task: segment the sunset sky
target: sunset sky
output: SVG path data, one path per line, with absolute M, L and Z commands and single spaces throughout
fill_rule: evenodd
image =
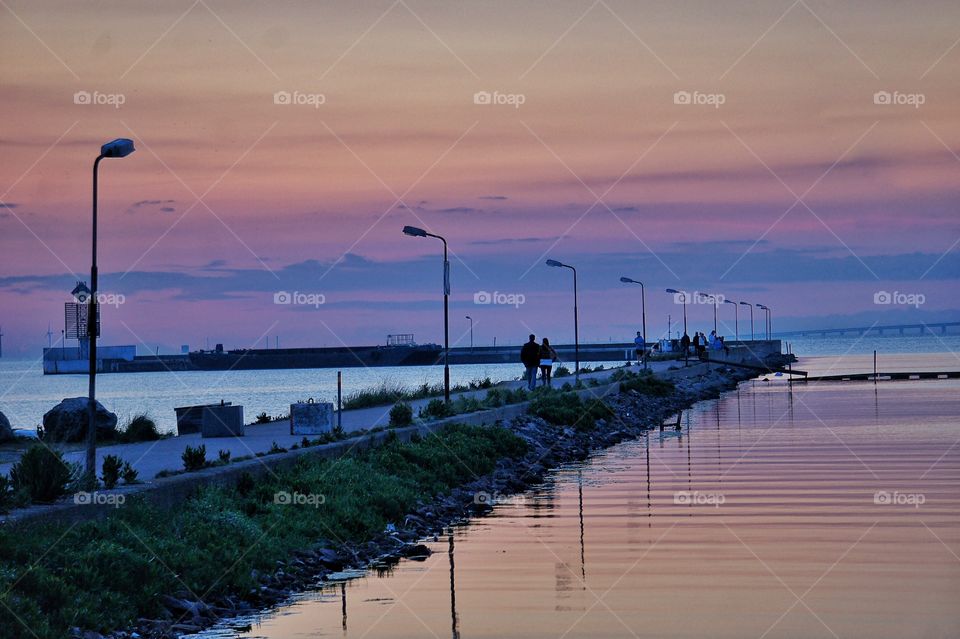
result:
M 412 332 L 421 343 L 442 341 L 440 242 L 401 235 L 404 224 L 419 225 L 448 239 L 452 255 L 452 339 L 464 346 L 470 314 L 478 344 L 520 342 L 530 330 L 562 343 L 573 340 L 570 273 L 543 265 L 551 257 L 579 267 L 582 340 L 630 340 L 639 323 L 640 289 L 619 283 L 621 274 L 646 282 L 648 335 L 657 338 L 682 312 L 664 288 L 706 291 L 772 306 L 776 328 L 958 318 L 960 286 L 960 3 L 808 0 L 762 2 L 492 1 L 247 2 L 216 0 L 91 2 L 0 0 L 0 316 L 6 356 L 39 357 L 49 322 L 58 339 L 70 288 L 89 277 L 91 166 L 101 144 L 119 136 L 134 139 L 137 153 L 101 163 L 100 290 L 123 297 L 122 305 L 104 307 L 103 344 L 203 348 L 206 338 L 233 348 L 275 343 L 292 346 L 384 343 L 387 333 Z M 280 291 L 323 295 L 324 305 L 274 304 Z M 922 295 L 923 305 L 873 303 L 879 291 Z M 520 295 L 521 305 L 475 304 L 476 293 Z M 691 328 L 710 331 L 712 307 L 690 307 Z M 474 103 L 477 92 L 491 93 L 494 104 Z M 720 312 L 732 334 L 732 307 Z

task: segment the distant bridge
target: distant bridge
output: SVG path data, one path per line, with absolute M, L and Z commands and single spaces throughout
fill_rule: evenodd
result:
M 778 332 L 773 335 L 774 338 L 819 336 L 820 337 L 834 336 L 850 334 L 863 336 L 869 333 L 875 333 L 882 336 L 887 332 L 898 332 L 899 336 L 910 332 L 917 332 L 917 334 L 938 334 L 945 335 L 951 327 L 960 327 L 960 321 L 957 322 L 937 322 L 910 324 L 879 325 L 859 327 L 824 329 L 813 329 L 785 332 Z

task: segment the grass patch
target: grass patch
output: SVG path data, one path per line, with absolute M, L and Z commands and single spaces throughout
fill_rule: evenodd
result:
M 343 401 L 343 409 L 348 410 L 393 404 L 400 402 L 409 402 L 415 400 L 444 395 L 444 389 L 442 384 L 429 385 L 425 383 L 413 389 L 409 389 L 402 384 L 394 380 L 383 380 L 374 388 L 355 392 L 347 395 Z M 492 388 L 495 383 L 488 377 L 483 379 L 474 380 L 465 385 L 460 384 L 451 386 L 451 393 Z
M 190 592 L 241 596 L 256 586 L 251 571 L 272 571 L 294 552 L 329 541 L 363 541 L 382 531 L 387 523 L 397 522 L 420 503 L 495 469 L 498 458 L 523 456 L 526 444 L 505 428 L 450 425 L 433 435 L 405 445 L 392 438 L 379 447 L 335 460 L 302 458 L 296 466 L 273 477 L 241 479 L 235 487 L 206 487 L 174 509 L 162 510 L 133 499 L 105 519 L 66 527 L 47 523 L 0 529 L 0 609 L 10 608 L 20 621 L 6 616 L 2 626 L 4 637 L 51 639 L 68 636 L 70 627 L 104 632 L 128 626 L 140 617 L 160 617 L 159 596 Z M 278 502 L 274 495 L 280 492 L 325 496 L 321 506 Z
M 547 389 L 544 393 L 538 393 L 529 405 L 528 412 L 539 417 L 552 424 L 560 426 L 568 426 L 580 431 L 588 431 L 596 428 L 596 419 L 608 419 L 612 414 L 611 409 L 600 400 L 593 399 L 585 402 L 575 393 Z

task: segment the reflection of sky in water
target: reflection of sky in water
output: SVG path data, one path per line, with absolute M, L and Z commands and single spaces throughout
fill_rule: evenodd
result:
M 860 384 L 779 384 L 746 383 L 717 402 L 701 402 L 684 415 L 682 432 L 655 432 L 599 453 L 585 463 L 565 465 L 541 488 L 497 506 L 491 516 L 480 518 L 431 545 L 435 553 L 424 563 L 403 562 L 388 576 L 363 578 L 269 614 L 245 638 L 470 636 L 491 637 L 705 636 L 739 638 L 746 636 L 861 637 L 958 636 L 960 620 L 955 604 L 960 587 L 960 564 L 953 554 L 960 545 L 960 494 L 958 490 L 960 383 L 954 380 Z M 876 494 L 925 495 L 922 507 L 878 503 Z

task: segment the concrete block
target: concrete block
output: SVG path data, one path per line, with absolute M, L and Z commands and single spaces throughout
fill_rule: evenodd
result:
M 219 406 L 222 404 L 210 404 L 206 405 L 200 405 L 180 407 L 175 408 L 178 436 L 188 434 L 197 433 L 201 432 L 204 409 L 209 406 Z M 229 406 L 232 402 L 226 402 L 225 405 Z
M 201 432 L 202 438 L 229 437 L 244 436 L 243 406 L 222 405 L 204 406 Z
M 332 403 L 320 402 L 306 402 L 290 404 L 290 435 L 318 435 L 332 431 L 333 427 L 334 408 Z

